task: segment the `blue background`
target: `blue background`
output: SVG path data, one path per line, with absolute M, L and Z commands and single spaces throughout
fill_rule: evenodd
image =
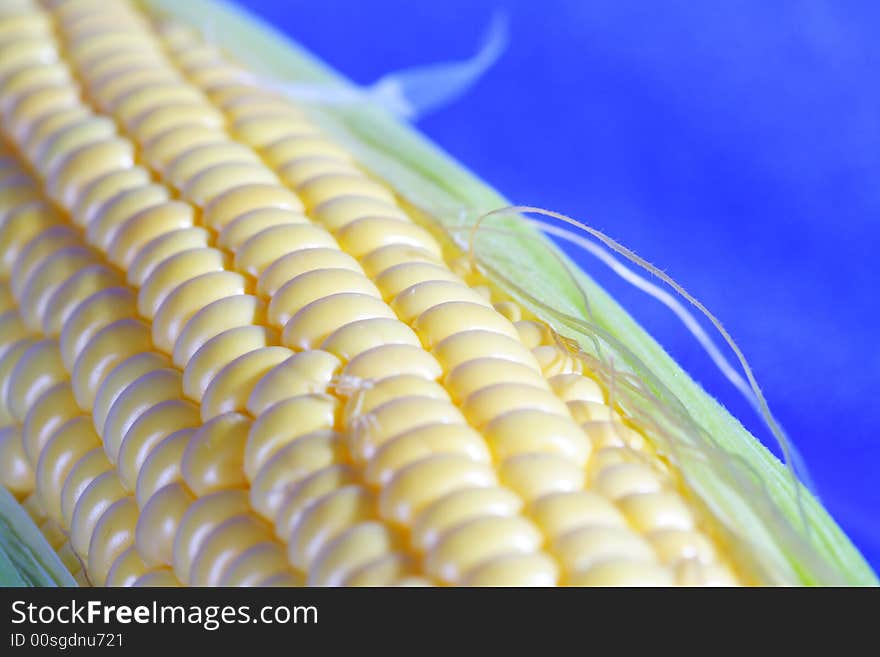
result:
M 464 99 L 418 122 L 423 131 L 514 202 L 548 207 L 576 216 L 611 235 L 669 273 L 716 314 L 744 348 L 769 401 L 806 461 L 820 497 L 876 568 L 880 570 L 880 444 L 874 431 L 880 426 L 878 322 L 876 249 L 880 243 L 880 43 L 880 2 L 727 0 L 570 0 L 519 2 L 496 0 L 410 0 L 265 2 L 241 1 L 360 84 L 367 84 L 394 69 L 472 55 L 495 9 L 504 9 L 510 20 L 511 44 L 502 59 Z M 664 307 L 612 278 L 593 258 L 582 261 L 696 379 L 764 439 L 768 434 L 690 336 Z

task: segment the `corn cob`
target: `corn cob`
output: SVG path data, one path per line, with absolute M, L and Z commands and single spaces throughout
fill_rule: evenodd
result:
M 130 3 L 87 0 L 6 1 L 0 20 L 0 110 L 3 116 L 0 355 L 2 484 L 21 500 L 77 581 L 98 585 L 724 585 L 761 583 L 764 574 L 736 549 L 731 536 L 687 485 L 675 462 L 616 406 L 607 389 L 549 324 L 474 266 L 455 243 L 320 125 L 320 120 L 260 80 L 191 28 Z

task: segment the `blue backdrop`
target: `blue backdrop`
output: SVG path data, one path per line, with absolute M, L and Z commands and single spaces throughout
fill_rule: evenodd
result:
M 880 420 L 877 286 L 880 281 L 873 258 L 880 243 L 880 89 L 878 85 L 880 4 L 871 1 L 793 0 L 789 2 L 662 0 L 467 0 L 241 1 L 359 83 L 368 84 L 392 69 L 472 55 L 495 8 L 507 11 L 512 41 L 501 61 L 463 100 L 418 123 L 424 132 L 516 203 L 540 205 L 574 215 L 603 230 L 666 271 L 714 311 L 742 346 L 772 406 L 806 461 L 820 497 L 873 564 L 880 571 L 880 442 L 875 433 Z M 608 276 L 594 260 L 584 258 L 583 264 L 601 280 L 690 373 L 764 439 L 768 433 L 668 310 Z

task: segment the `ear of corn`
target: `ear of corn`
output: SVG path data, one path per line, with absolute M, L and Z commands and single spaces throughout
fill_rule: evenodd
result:
M 781 465 L 678 369 L 636 325 L 582 273 L 573 284 L 553 249 L 515 221 L 480 254 L 480 269 L 465 257 L 462 242 L 441 229 L 458 221 L 461 207 L 480 212 L 505 203 L 407 129 L 369 106 L 311 110 L 284 98 L 267 81 L 313 80 L 342 84 L 300 52 L 229 8 L 212 3 L 106 3 L 95 0 L 10 1 L 1 6 L 0 97 L 5 145 L 0 226 L 4 313 L 0 319 L 0 409 L 3 425 L 3 485 L 21 499 L 59 559 L 80 582 L 101 585 L 605 585 L 872 582 L 874 576 L 815 499 L 801 495 L 812 538 L 798 534 L 796 492 Z M 661 441 L 671 434 L 613 392 L 588 357 L 589 342 L 603 336 L 632 357 L 632 368 L 670 408 L 682 405 L 720 451 Z M 730 475 L 731 453 L 745 460 L 767 492 L 753 499 L 748 483 Z M 598 331 L 556 320 L 548 306 L 582 318 L 585 290 Z M 227 52 L 186 26 L 205 22 Z

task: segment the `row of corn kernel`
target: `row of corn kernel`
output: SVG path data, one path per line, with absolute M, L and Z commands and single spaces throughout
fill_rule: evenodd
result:
M 17 270 L 8 256 L 3 261 L 0 271 L 0 338 L 0 380 L 7 384 L 0 391 L 0 483 L 20 501 L 53 549 L 59 551 L 70 571 L 80 579 L 84 579 L 81 564 L 70 559 L 73 554 L 69 549 L 64 549 L 66 537 L 56 523 L 47 517 L 34 490 L 35 484 L 34 468 L 29 460 L 24 448 L 22 425 L 10 413 L 8 399 L 9 391 L 9 374 L 24 354 L 23 346 L 32 344 L 36 338 L 27 328 L 16 305 L 16 301 L 8 280 Z M 0 226 L 5 225 L 6 216 L 17 208 L 15 198 L 21 199 L 22 189 L 27 196 L 32 190 L 15 159 L 4 153 L 0 159 Z M 7 38 L 0 34 L 0 44 L 6 43 Z M 0 19 L 0 25 L 8 25 Z
M 16 187 L 18 193 L 4 196 L 0 209 L 0 240 L 10 248 L 0 270 L 0 278 L 11 282 L 2 284 L 7 309 L 3 314 L 3 339 L 0 369 L 3 385 L 0 395 L 0 407 L 5 420 L 9 423 L 3 433 L 3 485 L 24 499 L 25 507 L 70 571 L 80 583 L 87 583 L 82 563 L 70 546 L 57 517 L 49 517 L 44 499 L 52 501 L 53 492 L 47 483 L 51 478 L 51 454 L 42 463 L 39 459 L 42 446 L 48 444 L 61 445 L 61 439 L 51 440 L 60 423 L 43 431 L 36 431 L 28 409 L 34 397 L 34 385 L 50 394 L 67 384 L 56 380 L 58 353 L 57 339 L 40 340 L 40 317 L 28 312 L 26 321 L 16 306 L 16 298 L 23 307 L 25 301 L 39 299 L 43 288 L 37 283 L 41 269 L 38 254 L 53 238 L 53 230 L 35 234 L 27 227 L 36 223 L 37 229 L 59 219 L 41 199 L 31 180 L 14 159 L 4 160 L 4 189 L 7 182 Z M 44 381 L 39 381 L 42 368 L 49 360 L 49 364 Z M 50 298 L 49 305 L 54 308 L 60 305 L 60 299 Z
M 171 369 L 162 367 L 168 361 L 150 354 L 142 354 L 127 361 L 111 373 L 102 389 L 107 393 L 96 398 L 96 419 L 109 429 L 105 434 L 107 452 L 118 460 L 122 482 L 128 490 L 138 489 L 139 467 L 150 454 L 152 448 L 177 426 L 178 433 L 186 431 L 199 420 L 197 408 L 180 398 L 180 375 Z M 153 271 L 148 266 L 142 269 L 144 278 L 139 301 L 142 311 L 149 317 L 153 312 L 154 326 L 162 309 L 168 307 L 177 291 L 167 289 L 172 285 L 176 286 L 173 276 L 159 277 L 159 284 L 149 289 L 149 282 L 156 282 L 160 268 L 167 262 L 159 256 Z M 130 207 L 124 212 L 117 212 L 111 221 L 100 221 L 108 214 L 102 210 L 98 210 L 94 219 L 106 232 L 133 212 Z M 181 307 L 172 308 L 169 324 L 183 324 L 179 315 Z M 113 247 L 119 240 L 104 240 L 101 245 L 113 255 Z M 136 243 L 129 251 L 133 260 L 142 254 Z M 94 21 L 88 21 L 88 30 L 94 35 Z M 149 304 L 150 294 L 144 294 L 145 289 L 158 297 Z M 116 200 L 117 207 L 129 194 L 121 194 L 122 198 Z M 142 532 L 147 538 L 148 544 L 152 545 L 152 537 Z M 154 197 L 151 208 L 159 204 Z M 169 300 L 169 304 L 164 304 L 162 298 Z M 124 261 L 119 263 L 123 266 L 130 264 Z M 148 486 L 139 486 L 144 491 Z M 135 187 L 133 191 L 144 189 Z M 148 303 L 143 303 L 146 296 Z
M 308 325 L 317 323 L 313 321 L 308 323 L 308 321 L 304 322 L 305 326 L 299 326 L 300 330 L 305 329 L 307 333 L 312 332 L 317 328 L 323 330 L 328 327 L 319 326 L 322 323 L 326 323 L 326 317 L 324 322 L 318 322 L 319 325 L 316 327 Z M 345 499 L 343 496 L 342 501 L 336 503 L 338 504 L 343 504 Z M 327 314 L 326 309 L 322 314 L 326 316 Z M 343 491 L 346 493 L 350 493 L 352 491 Z M 262 248 L 261 251 L 265 251 L 265 248 Z M 308 346 L 315 346 L 313 345 L 305 345 Z M 298 543 L 303 541 L 297 541 Z M 288 321 L 288 326 L 290 323 Z M 318 336 L 321 337 L 323 336 Z M 329 505 L 329 500 L 328 503 Z
M 391 266 L 384 291 L 389 299 L 396 305 L 397 315 L 412 322 L 418 315 L 436 305 L 453 301 L 485 305 L 482 299 L 454 278 L 448 270 L 430 262 L 427 257 L 417 260 L 398 262 Z M 301 178 L 285 177 L 289 185 L 309 187 L 309 178 L 326 178 L 329 172 L 354 178 L 357 172 L 344 158 L 325 153 L 320 158 L 310 154 L 295 156 L 280 164 L 279 171 L 310 171 Z M 523 376 L 530 385 L 536 382 L 534 371 L 517 363 L 501 360 L 494 362 L 489 361 L 467 363 L 463 374 L 457 369 L 459 386 L 496 384 Z M 279 130 L 271 135 L 276 141 L 269 144 L 269 161 L 282 151 L 281 144 L 289 151 L 294 152 L 293 146 L 304 137 L 311 143 L 314 137 L 297 125 L 294 134 L 285 134 Z M 513 424 L 532 421 L 528 428 L 532 430 L 532 435 L 541 435 L 541 428 L 547 425 L 547 413 L 531 409 L 508 415 L 506 419 L 510 427 L 508 435 L 513 436 Z M 432 255 L 439 256 L 438 250 L 433 241 L 421 235 L 414 236 L 415 230 L 410 229 L 408 224 L 405 238 L 400 240 L 408 246 L 418 245 L 414 251 L 421 247 L 433 251 Z M 211 70 L 209 52 L 204 47 L 194 70 L 189 70 L 186 61 L 180 62 L 185 71 L 197 79 L 205 77 Z M 361 216 L 356 216 L 352 222 L 371 223 L 362 219 L 363 214 L 371 212 L 389 215 L 389 205 L 381 203 L 388 199 L 380 198 L 370 207 L 360 208 Z M 349 240 L 339 239 L 345 248 L 346 242 L 353 248 L 364 248 L 364 244 L 370 242 L 362 238 L 371 236 L 368 227 Z M 535 497 L 543 497 L 552 493 L 569 492 L 579 486 L 575 485 L 565 491 L 550 490 L 528 491 Z M 507 570 L 526 571 L 514 559 L 505 561 Z M 380 462 L 393 463 L 395 451 L 386 449 Z M 354 430 L 356 444 L 363 441 L 366 430 Z M 366 428 L 376 434 L 374 426 L 377 422 L 369 420 L 371 413 L 367 413 Z M 341 202 L 364 204 L 364 200 L 342 197 Z M 448 578 L 459 578 L 461 573 L 453 573 L 447 566 Z M 405 217 L 395 212 L 391 219 L 405 221 Z M 533 471 L 537 469 L 534 458 L 529 458 L 529 465 Z M 396 426 L 389 429 L 390 435 L 385 435 L 386 440 L 398 430 Z M 321 170 L 308 166 L 315 164 L 318 159 L 321 163 Z M 411 475 L 415 478 L 421 478 L 421 474 L 416 468 Z M 382 228 L 387 228 L 391 222 L 386 219 Z M 225 81 L 222 76 L 208 76 L 212 80 L 218 78 Z M 380 435 L 373 438 L 381 442 L 384 436 Z M 362 254 L 355 251 L 355 255 L 369 255 L 369 250 Z M 376 281 L 382 289 L 381 275 Z M 382 465 L 371 468 L 381 471 Z M 338 162 L 337 168 L 333 170 L 333 162 Z M 259 142 L 251 144 L 258 147 L 263 145 Z M 405 523 L 409 518 L 397 518 Z M 509 393 L 511 388 L 498 392 Z M 400 409 L 393 409 L 391 413 L 398 413 Z M 334 201 L 331 197 L 321 201 Z M 437 570 L 443 570 L 444 566 L 437 566 Z M 363 184 L 358 190 L 363 194 Z M 474 533 L 479 532 L 475 524 Z M 233 116 L 233 130 L 236 122 Z M 553 427 L 558 434 L 559 428 Z M 184 54 L 189 57 L 189 50 Z M 640 547 L 647 547 L 641 542 Z M 389 474 L 393 476 L 393 469 Z
M 224 405 L 224 400 L 221 396 L 214 400 L 218 402 L 216 409 L 212 410 L 215 405 L 210 403 L 211 392 L 219 390 L 226 392 L 235 391 L 236 396 L 239 397 L 238 401 L 241 402 L 247 397 L 245 390 L 241 386 L 233 385 L 225 385 L 223 381 L 228 379 L 232 382 L 241 377 L 241 372 L 236 372 L 235 369 L 253 369 L 253 363 L 243 362 L 254 353 L 250 352 L 247 354 L 243 354 L 234 364 L 230 362 L 229 367 L 224 368 L 218 372 L 210 372 L 207 374 L 212 374 L 216 373 L 217 378 L 212 379 L 212 376 L 198 376 L 190 377 L 197 380 L 197 383 L 206 380 L 213 380 L 212 386 L 204 391 L 205 397 L 201 399 L 202 403 L 202 414 L 204 420 L 208 420 L 214 411 L 219 411 Z M 149 95 L 141 92 L 139 88 L 135 87 L 122 96 L 119 103 L 126 107 L 130 107 L 130 103 L 126 99 L 132 95 L 138 96 L 141 103 L 139 111 L 147 111 L 150 109 L 149 105 L 143 104 L 145 100 L 149 100 Z M 198 202 L 204 202 L 210 199 L 210 193 L 214 194 L 219 193 L 217 188 L 212 186 L 208 193 L 205 190 L 205 185 L 201 185 L 200 189 L 205 192 L 204 196 L 197 194 L 195 200 Z M 189 185 L 183 179 L 182 184 L 183 188 L 182 192 L 184 196 L 188 196 Z M 186 535 L 187 526 L 185 522 L 181 527 L 180 535 Z M 209 432 L 215 428 L 207 425 L 203 428 Z M 187 392 L 186 377 L 185 371 L 184 384 L 184 391 Z M 150 507 L 145 507 L 145 512 L 153 509 Z M 219 347 L 223 345 L 219 343 L 211 346 Z M 214 176 L 209 171 L 207 178 Z M 181 538 L 178 536 L 175 540 L 179 543 Z M 230 505 L 222 505 L 226 508 L 231 508 Z M 118 44 L 120 49 L 125 47 L 121 44 Z M 199 176 L 201 172 L 197 172 L 193 175 Z M 219 351 L 229 352 L 225 348 Z M 179 171 L 183 168 L 179 167 L 175 170 Z M 176 126 L 169 126 L 170 130 Z M 214 182 L 223 182 L 221 179 Z M 223 420 L 230 418 L 217 418 Z M 202 180 L 206 177 L 202 175 Z M 195 517 L 194 512 L 191 516 Z M 204 353 L 203 350 L 198 353 Z
M 683 556 L 685 574 L 678 579 L 693 582 L 692 557 L 704 562 L 711 553 L 708 540 L 693 528 L 693 520 L 669 481 L 660 474 L 654 490 L 629 490 L 622 503 L 623 511 L 640 531 L 646 531 L 667 563 Z M 263 147 L 264 158 L 276 165 L 279 175 L 287 184 L 297 187 L 319 176 L 357 174 L 348 157 L 337 149 L 324 147 L 320 138 L 294 113 L 290 113 L 286 124 L 280 115 L 255 142 L 253 131 L 240 138 L 256 147 Z M 620 442 L 619 433 L 626 437 L 630 446 L 639 446 L 642 438 L 630 430 L 614 431 L 620 420 L 603 401 L 601 393 L 594 381 L 580 375 L 576 361 L 560 348 L 548 342 L 534 346 L 533 351 L 554 390 L 567 404 L 582 425 L 602 445 L 610 440 Z M 230 85 L 234 90 L 243 86 L 241 72 L 218 60 L 216 52 L 209 46 L 191 48 L 191 33 L 179 39 L 172 29 L 165 43 L 179 55 L 178 62 L 190 78 L 198 84 L 219 90 L 228 97 Z M 432 264 L 410 263 L 410 271 L 398 272 L 395 267 L 395 275 L 412 284 L 409 302 L 418 309 L 418 299 L 413 300 L 414 292 L 421 291 L 424 296 L 451 291 L 450 278 L 430 270 Z M 622 451 L 606 446 L 601 457 L 590 467 L 594 472 L 606 465 L 609 469 L 602 480 L 634 478 L 632 471 L 641 465 L 617 465 L 630 458 Z M 570 534 L 560 546 L 562 552 L 571 553 L 570 545 L 583 545 L 574 529 L 587 531 L 594 535 L 603 528 L 591 526 L 574 527 L 570 525 L 565 528 Z M 589 499 L 571 495 L 555 497 L 557 504 L 584 503 Z M 633 554 L 646 555 L 647 544 L 640 540 Z M 242 122 L 234 114 L 231 118 L 233 134 Z M 610 565 L 605 571 L 625 570 L 633 574 L 633 569 Z M 279 101 L 267 98 L 266 105 L 276 109 Z M 396 287 L 388 296 L 390 300 L 402 290 Z M 607 557 L 607 551 L 592 556 L 597 559 Z M 410 273 L 416 267 L 424 279 Z M 635 544 L 628 534 L 622 541 Z M 320 150 L 312 150 L 316 142 L 321 146 Z M 519 313 L 514 312 L 511 319 L 519 319 Z M 500 371 L 496 374 L 501 378 L 507 372 Z M 641 476 L 650 477 L 644 468 Z M 189 43 L 190 47 L 183 49 L 182 43 Z M 423 283 L 422 291 L 414 283 Z M 370 208 L 381 213 L 383 208 Z M 710 569 L 706 574 L 717 575 Z
M 114 481 L 115 477 L 115 473 L 108 473 L 107 485 L 104 487 L 107 494 L 112 494 L 120 491 L 120 487 L 118 482 Z M 90 532 L 86 531 L 87 532 L 82 532 L 82 536 L 80 538 L 85 542 L 79 550 L 88 549 L 87 546 L 90 540 L 89 537 Z M 84 464 L 82 460 L 74 470 L 71 474 L 80 474 L 83 469 L 89 470 Z M 71 334 L 75 336 L 80 336 L 79 340 L 81 343 L 83 336 L 86 334 L 81 331 L 72 331 Z M 88 395 L 89 392 L 94 392 L 93 387 L 92 386 L 92 390 L 89 390 L 90 385 L 86 384 L 85 387 L 86 391 L 84 394 Z M 110 335 L 110 342 L 115 338 L 119 338 L 119 332 L 120 331 L 116 330 L 116 335 Z M 131 484 L 131 474 L 129 474 L 128 481 L 129 487 Z M 86 313 L 87 324 L 89 321 L 88 317 L 89 313 Z M 82 405 L 87 408 L 90 404 L 86 403 Z M 100 315 L 102 314 L 100 311 L 96 314 Z M 83 145 L 83 149 L 87 147 L 86 145 Z M 90 371 L 87 367 L 85 371 Z M 198 418 L 197 413 L 194 417 Z M 74 538 L 76 538 L 76 534 L 74 534 Z M 79 313 L 80 317 L 83 314 Z M 116 329 L 120 328 L 117 325 Z M 115 507 L 119 505 L 114 504 Z M 100 309 L 100 304 L 98 304 L 98 305 Z M 78 322 L 74 322 L 75 325 Z M 111 344 L 110 347 L 114 346 Z M 177 387 L 179 390 L 179 385 Z M 16 104 L 20 105 L 21 103 Z M 123 306 L 126 304 L 122 304 Z M 102 364 L 106 364 L 106 362 Z M 106 367 L 105 372 L 106 374 Z M 96 313 L 91 313 L 94 314 Z M 130 508 L 130 503 L 129 506 Z M 103 517 L 102 520 L 103 522 Z
M 356 386 L 356 412 L 345 413 L 356 424 L 348 427 L 351 449 L 359 462 L 366 462 L 369 482 L 383 487 L 383 516 L 406 526 L 412 523 L 414 514 L 448 492 L 465 487 L 469 495 L 458 495 L 460 509 L 469 506 L 476 524 L 469 534 L 463 534 L 434 553 L 437 566 L 429 566 L 429 572 L 448 582 L 479 581 L 503 574 L 490 564 L 471 580 L 466 579 L 472 567 L 497 556 L 511 572 L 515 561 L 532 567 L 518 569 L 531 583 L 555 583 L 557 577 L 554 562 L 532 552 L 541 544 L 540 534 L 517 516 L 522 504 L 511 492 L 494 487 L 495 475 L 486 465 L 489 456 L 481 438 L 466 424 L 441 387 L 431 383 L 443 373 L 436 359 L 426 354 L 410 331 L 403 332 L 392 316 L 371 317 L 360 292 L 358 296 L 327 296 L 309 310 L 350 316 L 358 323 L 370 321 L 380 341 L 346 366 L 341 377 L 342 381 L 371 381 L 368 392 Z M 286 120 L 291 111 L 280 100 L 265 92 L 263 106 L 282 111 L 272 120 L 263 121 L 262 130 L 242 131 L 244 122 L 234 114 L 230 116 L 232 134 L 262 151 L 268 162 L 280 161 L 279 171 L 287 183 L 296 186 L 316 176 L 347 175 L 365 191 L 382 189 L 359 175 L 355 167 L 336 157 L 313 155 L 317 140 L 302 119 Z M 306 349 L 315 347 L 327 336 L 302 334 L 310 319 L 305 313 L 297 319 L 296 313 L 305 308 L 303 294 L 316 284 L 305 278 L 282 288 L 278 297 L 291 305 L 300 300 L 284 317 L 288 322 L 282 339 Z M 211 75 L 211 66 L 217 67 L 218 54 L 204 47 L 192 65 L 197 78 L 209 80 L 208 96 L 222 95 L 228 107 L 241 103 L 240 96 L 260 93 L 259 88 Z M 494 540 L 469 563 L 462 563 L 465 544 L 481 531 Z M 369 244 L 381 226 L 373 226 L 363 235 L 350 235 L 348 245 L 340 238 L 343 248 L 357 258 L 357 245 Z M 439 248 L 427 234 L 412 223 L 404 224 L 410 235 L 430 243 L 435 261 L 439 260 Z M 395 447 L 386 449 L 381 460 L 371 464 L 363 452 L 375 453 L 379 443 L 395 437 Z M 397 241 L 373 259 L 406 258 L 406 252 Z M 193 58 L 192 50 L 183 53 L 182 64 L 186 69 Z M 437 454 L 426 453 L 425 442 L 435 445 Z M 481 519 L 479 504 L 493 512 Z M 425 531 L 439 537 L 431 522 Z M 432 547 L 421 544 L 417 546 L 430 552 Z M 436 487 L 420 486 L 434 481 Z

